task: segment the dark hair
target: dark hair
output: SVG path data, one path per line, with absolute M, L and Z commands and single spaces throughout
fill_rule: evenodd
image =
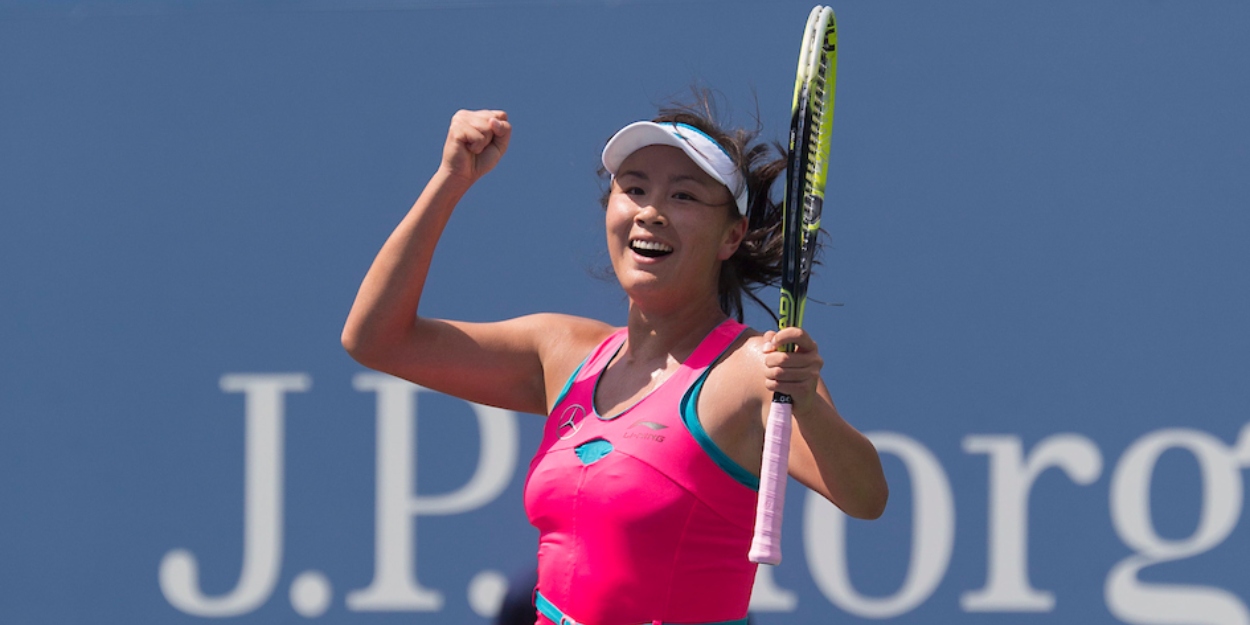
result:
M 760 132 L 757 124 L 755 129 L 738 128 L 727 131 L 718 123 L 714 98 L 709 91 L 696 88 L 694 103 L 671 103 L 660 107 L 657 116 L 651 121 L 684 123 L 701 130 L 723 147 L 737 165 L 745 180 L 748 190 L 748 231 L 735 253 L 722 264 L 718 281 L 718 298 L 722 311 L 741 322 L 743 318 L 743 295 L 755 302 L 776 320 L 778 315 L 755 294 L 760 288 L 777 284 L 782 272 L 783 245 L 781 229 L 782 205 L 771 198 L 770 192 L 773 185 L 786 171 L 786 151 L 778 142 L 762 143 L 756 141 Z M 731 201 L 726 207 L 734 219 L 739 219 L 738 208 Z M 602 202 L 605 207 L 610 189 L 603 194 Z M 600 175 L 608 176 L 601 167 Z

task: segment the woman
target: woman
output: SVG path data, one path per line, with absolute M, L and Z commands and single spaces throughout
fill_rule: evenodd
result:
M 457 202 L 507 151 L 512 128 L 504 111 L 459 111 L 452 119 L 440 166 L 413 207 L 386 242 L 363 281 L 342 336 L 344 347 L 362 364 L 469 401 L 550 416 L 526 483 L 526 511 L 540 533 L 538 587 L 534 597 L 540 624 L 577 622 L 602 625 L 742 623 L 745 617 L 756 566 L 747 561 L 766 418 L 774 391 L 793 396 L 794 427 L 789 473 L 854 517 L 875 518 L 882 513 L 888 493 L 878 456 L 870 442 L 839 416 L 820 377 L 822 359 L 813 338 L 799 327 L 761 333 L 741 325 L 741 295 L 778 274 L 777 210 L 767 191 L 785 165 L 745 133 L 728 134 L 689 109 L 625 127 L 604 148 L 603 163 L 612 180 L 604 203 L 608 250 L 615 274 L 629 301 L 627 326 L 619 329 L 594 320 L 547 312 L 488 324 L 422 318 L 417 311 L 435 245 Z

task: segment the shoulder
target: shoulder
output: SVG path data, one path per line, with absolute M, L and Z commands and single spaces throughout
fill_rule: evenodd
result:
M 717 396 L 730 400 L 728 404 L 750 409 L 750 405 L 766 403 L 771 397 L 764 386 L 764 342 L 763 334 L 748 326 L 714 365 L 708 376 L 707 387 L 715 392 Z
M 754 473 L 758 473 L 764 432 L 762 415 L 766 413 L 772 395 L 765 389 L 763 337 L 758 331 L 748 328 L 739 336 L 708 373 L 703 389 L 699 396 L 697 410 L 701 425 L 719 448 L 741 465 Z
M 715 367 L 725 367 L 731 369 L 758 367 L 762 365 L 763 359 L 764 334 L 753 328 L 747 326 L 738 337 L 736 341 L 729 347 L 718 361 Z
M 548 404 L 557 396 L 564 383 L 585 359 L 618 328 L 597 320 L 556 313 L 539 313 L 519 318 L 519 322 L 527 326 L 535 341 L 535 348 L 543 370 Z
M 583 356 L 611 335 L 617 328 L 601 321 L 577 316 L 555 313 L 538 313 L 519 318 L 518 321 L 526 326 L 535 338 L 540 355 L 545 360 L 579 354 Z

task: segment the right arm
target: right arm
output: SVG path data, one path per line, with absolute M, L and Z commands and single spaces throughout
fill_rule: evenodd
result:
M 452 119 L 440 166 L 414 205 L 384 244 L 362 282 L 342 333 L 342 343 L 351 356 L 364 365 L 467 400 L 524 412 L 546 414 L 549 398 L 582 358 L 608 331 L 606 324 L 562 315 L 534 315 L 493 323 L 471 323 L 422 318 L 417 313 L 435 247 L 455 207 L 469 188 L 496 165 L 506 150 L 512 130 L 504 111 L 459 111 Z

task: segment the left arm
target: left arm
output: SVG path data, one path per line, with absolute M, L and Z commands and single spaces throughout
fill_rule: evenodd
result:
M 788 328 L 778 331 L 765 333 L 763 351 L 767 391 L 788 393 L 793 399 L 791 447 L 789 457 L 789 473 L 799 481 L 828 499 L 850 516 L 865 519 L 875 519 L 883 513 L 888 496 L 888 488 L 877 451 L 870 441 L 840 416 L 820 375 L 823 360 L 812 337 L 800 328 Z M 797 349 L 790 352 L 779 351 L 776 346 L 793 343 Z

